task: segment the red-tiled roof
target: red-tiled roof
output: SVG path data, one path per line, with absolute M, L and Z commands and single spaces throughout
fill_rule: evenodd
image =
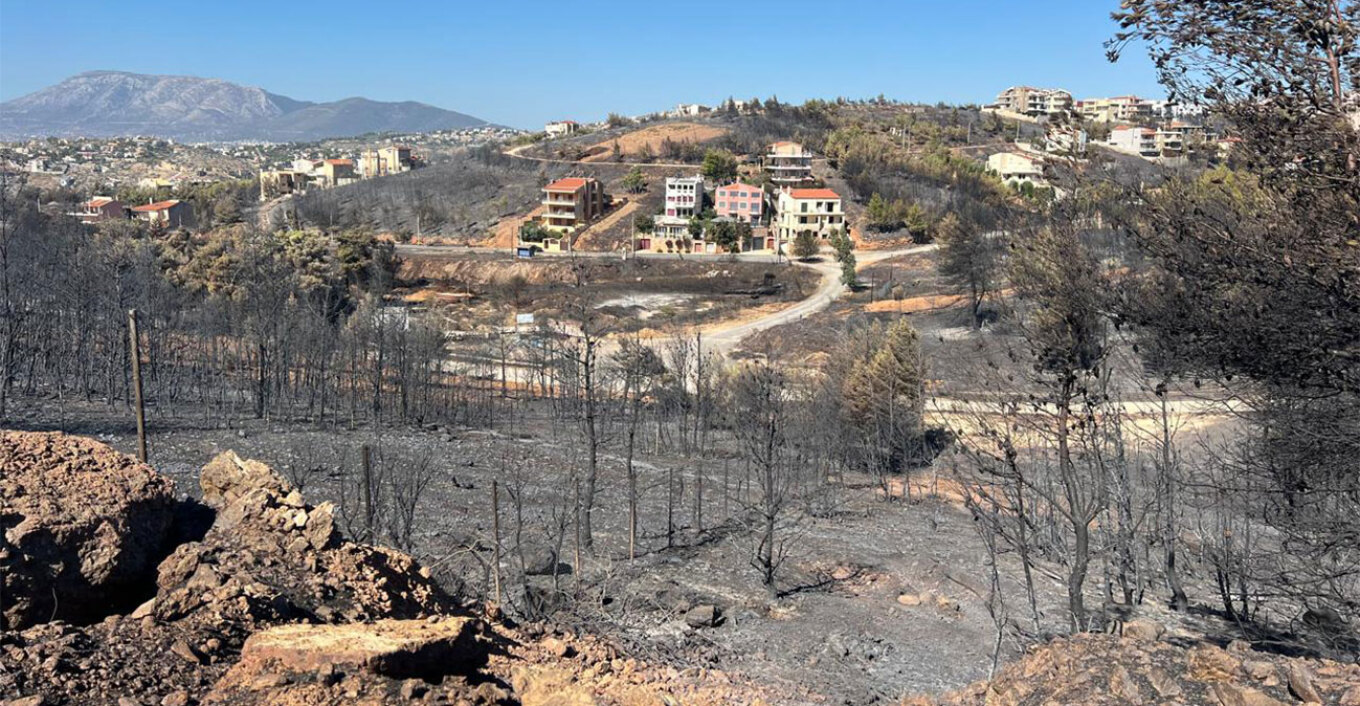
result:
M 563 178 L 550 183 L 545 190 L 554 191 L 564 191 L 573 192 L 585 186 L 589 181 L 584 178 Z
M 133 207 L 131 210 L 137 212 L 153 212 L 166 210 L 181 203 L 179 200 L 167 200 L 146 205 Z
M 353 161 L 350 159 L 327 159 L 323 161 L 328 164 L 335 165 L 352 165 Z
M 759 187 L 741 182 L 734 182 L 734 183 L 718 187 L 717 190 L 724 192 L 734 190 L 740 190 L 761 191 L 763 187 Z
M 91 208 L 97 208 L 114 202 L 115 200 L 110 197 L 99 196 L 91 199 L 88 204 Z
M 839 199 L 840 197 L 837 193 L 830 189 L 820 188 L 822 189 L 791 189 L 789 193 L 792 198 L 799 199 Z

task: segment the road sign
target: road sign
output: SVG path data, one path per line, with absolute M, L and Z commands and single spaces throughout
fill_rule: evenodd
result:
M 516 325 L 530 325 L 534 323 L 534 314 L 530 313 L 522 313 L 516 315 Z

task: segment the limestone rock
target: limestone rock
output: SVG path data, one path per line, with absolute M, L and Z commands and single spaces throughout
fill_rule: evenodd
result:
M 721 611 L 717 606 L 710 604 L 702 604 L 690 609 L 685 615 L 685 623 L 695 629 L 715 627 L 721 623 L 723 619 Z

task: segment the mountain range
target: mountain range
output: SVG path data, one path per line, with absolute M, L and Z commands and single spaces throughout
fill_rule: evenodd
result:
M 416 102 L 382 102 L 359 98 L 320 103 L 299 100 L 222 80 L 184 76 L 162 76 L 113 71 L 91 71 L 74 76 L 55 85 L 0 104 L 0 139 L 11 140 L 50 136 L 73 137 L 157 136 L 184 141 L 306 141 L 376 132 L 417 132 L 485 126 L 487 122 L 471 116 Z

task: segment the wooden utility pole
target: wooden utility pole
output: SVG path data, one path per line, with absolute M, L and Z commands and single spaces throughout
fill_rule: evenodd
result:
M 372 477 L 371 448 L 367 443 L 361 446 L 361 501 L 363 505 L 364 519 L 364 524 L 366 535 L 365 541 L 373 542 L 374 507 L 372 493 Z
M 492 481 L 493 533 L 493 575 L 494 597 L 495 604 L 499 606 L 502 598 L 500 570 L 501 558 L 499 504 L 498 481 Z
M 140 349 L 136 309 L 128 310 L 129 341 L 131 366 L 135 398 L 135 407 L 138 442 L 138 460 L 145 464 L 148 459 L 146 435 L 142 377 L 140 366 Z

